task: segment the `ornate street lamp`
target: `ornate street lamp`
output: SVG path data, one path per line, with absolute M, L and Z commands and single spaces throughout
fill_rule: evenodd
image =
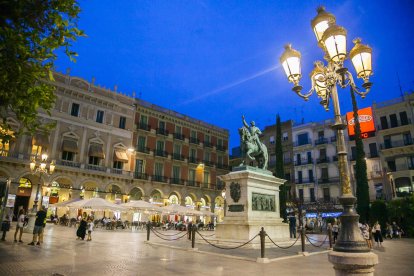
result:
M 292 48 L 290 44 L 286 46 L 280 60 L 289 82 L 294 84 L 293 91 L 306 100 L 315 92 L 321 100 L 320 104 L 328 111 L 331 100 L 334 108 L 335 120 L 333 127 L 337 134 L 337 145 L 338 163 L 342 193 L 339 200 L 344 210 L 340 218 L 342 225 L 338 240 L 329 256 L 330 261 L 335 264 L 335 269 L 347 273 L 353 272 L 364 267 L 366 275 L 372 274 L 374 265 L 378 262 L 375 254 L 371 253 L 358 227 L 358 220 L 359 216 L 354 209 L 356 199 L 352 193 L 350 181 L 350 176 L 347 158 L 347 153 L 343 131 L 346 126 L 341 117 L 340 108 L 337 90 L 337 84 L 342 88 L 350 86 L 352 90 L 363 98 L 369 91 L 372 85 L 368 80 L 373 73 L 372 68 L 372 49 L 366 45 L 362 45 L 360 39 L 354 40 L 355 45 L 349 54 L 358 78 L 362 78 L 365 82 L 361 85 L 365 90 L 360 90 L 356 85 L 352 75 L 344 65 L 344 63 L 348 57 L 347 48 L 347 32 L 345 28 L 336 25 L 335 17 L 331 14 L 326 12 L 324 8 L 319 7 L 317 16 L 310 22 L 318 43 L 324 52 L 325 65 L 322 61 L 315 61 L 313 70 L 310 75 L 312 87 L 309 91 L 303 94 L 299 82 L 301 78 L 300 57 L 300 52 Z M 353 257 L 347 253 L 357 254 L 359 258 Z
M 39 174 L 40 178 L 37 187 L 36 196 L 34 201 L 33 210 L 34 214 L 37 211 L 38 207 L 39 194 L 40 184 L 42 177 L 42 175 L 46 175 L 48 176 L 52 174 L 53 174 L 55 167 L 55 162 L 53 159 L 52 162 L 48 163 L 47 158 L 48 160 L 48 155 L 44 152 L 41 156 L 41 160 L 40 162 L 36 162 L 36 161 L 33 157 L 30 163 L 30 169 L 32 174 Z

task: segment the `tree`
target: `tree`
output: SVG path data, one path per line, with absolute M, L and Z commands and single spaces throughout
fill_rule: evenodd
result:
M 389 202 L 388 201 L 387 208 L 388 222 L 390 223 L 395 222 L 402 228 L 405 234 L 409 237 L 414 237 L 414 196 L 412 195 L 400 199 L 396 199 Z
M 370 209 L 370 224 L 372 225 L 377 221 L 379 222 L 382 227 L 382 229 L 386 229 L 383 227 L 385 227 L 387 220 L 387 207 L 384 201 L 382 200 L 377 200 L 373 202 Z
M 282 142 L 281 123 L 279 114 L 278 113 L 276 120 L 276 138 L 275 149 L 276 161 L 275 176 L 279 178 L 284 179 L 285 176 L 284 171 L 284 166 L 283 155 Z M 286 207 L 286 184 L 284 184 L 280 186 L 279 196 L 280 210 L 280 217 L 285 221 L 287 220 Z
M 52 125 L 43 124 L 38 115 L 39 108 L 49 114 L 55 100 L 53 81 L 53 66 L 57 56 L 55 51 L 62 46 L 65 54 L 73 61 L 77 54 L 70 50 L 72 43 L 85 34 L 77 28 L 78 15 L 81 10 L 76 0 L 12 0 L 0 2 L 0 129 L 0 139 L 1 143 L 7 143 L 13 135 L 19 135 L 23 133 L 33 133 L 39 130 L 48 130 Z M 7 121 L 8 117 L 14 117 L 19 121 L 20 125 L 19 129 L 13 129 Z
M 361 132 L 358 114 L 358 108 L 356 100 L 355 94 L 351 86 L 351 95 L 353 107 L 354 123 L 355 136 L 356 152 L 356 167 L 355 172 L 356 186 L 357 208 L 357 212 L 360 216 L 360 222 L 367 222 L 369 218 L 369 206 L 370 202 L 369 195 L 369 190 L 367 174 L 367 167 L 365 158 L 365 154 L 362 140 L 361 136 Z

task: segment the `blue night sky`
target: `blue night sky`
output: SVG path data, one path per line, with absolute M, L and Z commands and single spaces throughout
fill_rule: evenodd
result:
M 348 31 L 348 51 L 352 46 L 351 40 L 357 36 L 373 48 L 373 61 L 374 75 L 370 80 L 375 84 L 365 100 L 358 99 L 359 107 L 370 106 L 373 101 L 382 101 L 401 96 L 397 72 L 403 92 L 414 89 L 414 22 L 412 18 L 414 1 L 352 1 L 280 1 L 229 1 L 186 0 L 180 1 L 113 1 L 80 1 L 81 10 L 79 26 L 89 37 L 78 39 L 73 48 L 79 55 L 75 64 L 70 62 L 64 55 L 60 54 L 56 66 L 57 71 L 64 72 L 70 67 L 72 76 L 81 77 L 88 81 L 95 77 L 95 83 L 113 89 L 118 84 L 118 91 L 131 95 L 134 90 L 138 98 L 230 130 L 230 147 L 238 146 L 239 142 L 237 128 L 242 126 L 241 115 L 245 114 L 247 121 L 254 120 L 261 129 L 275 123 L 275 117 L 278 112 L 283 120 L 292 119 L 299 123 L 303 117 L 305 122 L 318 121 L 332 117 L 332 113 L 323 111 L 315 94 L 307 104 L 293 92 L 279 63 L 284 44 L 289 42 L 302 53 L 302 84 L 306 92 L 310 87 L 309 74 L 313 66 L 313 61 L 322 59 L 322 50 L 318 47 L 309 21 L 316 16 L 316 7 L 322 4 L 336 16 L 337 24 L 345 27 Z M 352 110 L 349 89 L 340 91 L 342 113 Z M 353 72 L 353 67 L 348 59 L 346 66 Z

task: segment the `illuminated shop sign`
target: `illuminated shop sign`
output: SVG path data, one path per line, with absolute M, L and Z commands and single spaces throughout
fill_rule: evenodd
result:
M 361 138 L 366 138 L 374 136 L 375 132 L 375 127 L 373 115 L 371 106 L 363 109 L 358 110 L 358 115 L 361 131 Z M 347 122 L 348 128 L 348 134 L 351 139 L 354 138 L 355 134 L 355 128 L 354 130 L 355 123 L 355 119 L 353 115 L 353 112 L 348 112 L 346 115 Z

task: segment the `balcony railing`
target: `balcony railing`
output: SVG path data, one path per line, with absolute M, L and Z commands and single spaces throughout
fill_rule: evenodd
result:
M 369 153 L 365 154 L 368 156 L 366 157 L 373 158 L 379 157 L 378 153 L 376 152 L 372 152 L 374 153 Z
M 185 183 L 185 180 L 178 178 L 171 178 L 170 181 L 171 184 L 182 185 L 186 184 Z
M 393 148 L 402 147 L 410 145 L 414 144 L 413 143 L 413 139 L 411 138 L 409 139 L 403 140 L 391 141 L 381 144 L 380 145 L 380 149 L 389 149 Z
M 318 183 L 321 184 L 336 183 L 340 182 L 339 181 L 339 177 L 322 177 L 318 179 Z
M 151 153 L 150 152 L 150 148 L 142 146 L 138 146 L 136 150 L 139 152 L 147 154 Z
M 184 135 L 180 133 L 174 133 L 174 139 L 183 140 L 185 140 L 185 135 Z
M 154 154 L 157 156 L 164 157 L 168 157 L 168 152 L 163 150 L 155 150 Z
M 149 177 L 146 173 L 138 172 L 134 172 L 134 178 L 137 179 L 148 180 L 149 178 Z
M 294 147 L 302 146 L 307 145 L 312 145 L 312 143 L 311 139 L 308 139 L 304 141 L 296 141 L 292 144 L 294 144 Z
M 199 160 L 197 158 L 193 157 L 190 156 L 188 160 L 189 164 L 190 163 L 198 164 L 199 162 Z
M 383 127 L 383 126 L 379 124 L 378 126 L 377 124 L 377 130 L 381 130 L 390 129 L 406 125 L 410 125 L 411 123 L 411 119 L 409 119 L 405 122 L 401 122 L 401 121 L 394 122 L 394 123 L 391 127 L 391 124 L 388 125 Z
M 211 161 L 205 160 L 203 161 L 204 165 L 211 167 L 214 167 L 215 163 Z
M 315 140 L 314 144 L 317 145 L 326 144 L 328 143 L 328 139 L 326 138 L 321 137 L 319 138 L 316 140 Z
M 216 145 L 216 149 L 219 151 L 226 151 L 227 148 L 225 146 L 221 145 Z
M 205 146 L 203 147 L 207 147 L 212 148 L 213 146 L 213 144 L 209 141 L 204 141 L 203 145 Z
M 97 165 L 87 164 L 86 167 L 86 169 L 90 170 L 99 171 L 105 172 L 106 171 L 106 167 L 101 166 Z
M 305 159 L 300 159 L 295 161 L 295 166 L 310 164 L 314 163 L 313 162 L 313 158 L 303 158 Z
M 321 157 L 323 158 L 318 158 L 317 161 L 318 164 L 325 163 L 326 163 L 330 162 L 330 158 L 328 157 Z
M 112 168 L 111 168 L 110 172 L 114 174 L 125 175 L 130 175 L 130 171 L 126 171 L 122 169 Z
M 161 135 L 168 136 L 169 134 L 168 130 L 167 130 L 163 128 L 157 128 L 156 131 L 156 133 Z
M 151 130 L 151 126 L 149 124 L 141 123 L 140 123 L 137 125 L 138 129 L 139 129 L 147 131 L 150 131 Z
M 188 180 L 187 182 L 187 186 L 194 187 L 200 187 L 200 185 L 201 183 L 194 180 Z
M 173 159 L 176 160 L 184 161 L 185 160 L 185 156 L 181 154 L 174 153 L 173 155 Z
M 59 165 L 70 167 L 76 168 L 80 168 L 80 166 L 81 164 L 77 162 L 66 160 L 58 160 L 57 163 Z
M 314 182 L 314 178 L 304 178 L 300 179 L 296 179 L 295 182 L 297 184 L 303 184 L 312 183 Z
M 190 137 L 189 140 L 190 143 L 195 144 L 199 144 L 199 139 L 195 137 Z
M 167 183 L 169 178 L 164 176 L 156 175 L 152 175 L 152 181 Z

